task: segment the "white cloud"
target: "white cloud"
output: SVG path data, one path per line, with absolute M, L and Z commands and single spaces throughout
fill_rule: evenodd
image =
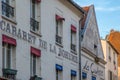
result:
M 95 10 L 98 11 L 104 11 L 108 12 L 108 11 L 112 12 L 115 11 L 119 11 L 120 10 L 120 6 L 116 7 L 95 7 Z

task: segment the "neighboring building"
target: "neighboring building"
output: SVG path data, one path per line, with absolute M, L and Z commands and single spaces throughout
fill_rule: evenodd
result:
M 0 13 L 1 17 L 0 24 L 0 80 L 31 80 L 42 80 L 40 79 L 47 80 L 79 80 L 79 68 L 78 64 L 79 58 L 79 26 L 80 21 L 82 18 L 84 14 L 84 12 L 80 6 L 79 6 L 71 0 L 2 0 L 0 6 L 2 7 Z
M 87 13 L 87 14 L 84 18 L 82 22 L 81 30 L 82 28 L 81 34 L 82 32 L 81 37 L 82 38 L 81 41 L 82 41 L 81 46 L 81 53 L 82 57 L 81 55 L 82 63 L 82 80 L 106 80 L 105 77 L 105 66 L 106 62 L 104 61 L 104 57 L 102 48 L 101 44 L 100 37 L 99 33 L 98 28 L 96 17 L 94 7 L 92 4 L 91 6 L 83 7 L 83 8 Z
M 104 55 L 106 55 L 105 58 L 106 62 L 107 60 L 106 69 L 106 80 L 120 80 L 120 54 L 119 56 L 120 52 L 120 40 L 119 42 L 120 38 L 120 32 L 119 31 L 111 30 L 110 34 L 107 35 L 106 40 L 102 40 L 103 45 Z
M 105 66 L 105 79 L 108 80 L 118 80 L 118 75 L 117 77 L 118 73 L 118 67 L 117 69 L 118 65 L 117 59 L 118 55 L 118 54 L 114 47 L 115 46 L 112 46 L 110 42 L 106 39 L 105 40 L 101 40 L 102 45 L 105 59 L 104 59 L 107 63 Z

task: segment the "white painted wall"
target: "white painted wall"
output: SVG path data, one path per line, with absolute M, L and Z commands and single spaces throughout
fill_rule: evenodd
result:
M 24 40 L 5 32 L 1 30 L 0 33 L 0 52 L 2 52 L 2 39 L 1 39 L 2 34 L 5 34 L 16 39 L 17 43 L 16 50 L 16 69 L 18 70 L 17 75 L 17 79 L 22 80 L 26 80 L 30 79 L 30 46 L 33 46 L 40 49 L 41 51 L 41 58 L 39 64 L 41 64 L 40 68 L 39 66 L 37 72 L 43 79 L 43 80 L 47 80 L 52 79 L 50 80 L 55 80 L 56 77 L 55 72 L 55 64 L 59 64 L 63 66 L 63 80 L 70 80 L 70 78 L 71 72 L 70 74 L 71 69 L 77 71 L 77 76 L 78 74 L 78 63 L 76 63 L 68 59 L 58 56 L 58 52 L 57 54 L 50 52 L 49 48 L 50 50 L 49 44 L 55 45 L 58 51 L 59 45 L 58 47 L 55 43 L 55 33 L 56 29 L 55 22 L 55 17 L 56 11 L 62 11 L 62 15 L 65 19 L 65 21 L 63 24 L 63 49 L 73 55 L 78 57 L 78 33 L 79 21 L 81 17 L 81 16 L 78 17 L 78 12 L 72 12 L 75 10 L 72 10 L 57 0 L 41 0 L 41 21 L 41 33 L 42 37 L 35 35 L 31 33 L 33 35 L 37 37 L 36 43 L 35 44 L 31 44 Z M 27 32 L 28 33 L 30 33 L 30 0 L 16 0 L 16 20 L 17 24 L 14 24 L 6 20 L 5 21 L 16 26 L 17 30 L 19 28 Z M 72 20 L 76 21 L 75 22 L 75 26 L 77 27 L 77 48 L 77 55 L 71 53 L 70 44 L 70 26 L 72 22 L 73 24 Z M 46 50 L 39 46 L 39 42 L 38 38 L 39 38 L 47 42 L 47 50 Z M 0 53 L 0 76 L 2 76 L 2 57 Z M 78 80 L 78 75 L 77 78 L 76 80 Z M 26 6 L 23 6 L 24 5 Z M 40 70 L 42 71 L 39 71 Z
M 105 60 L 107 63 L 105 66 L 105 76 L 106 80 L 108 80 L 108 71 L 112 71 L 113 74 L 117 76 L 118 74 L 118 67 L 117 69 L 118 65 L 117 58 L 118 55 L 117 54 L 110 44 L 105 40 L 101 40 L 103 51 L 104 52 Z M 115 60 L 116 64 L 114 66 L 113 60 L 114 62 L 113 57 L 113 53 L 115 53 Z M 110 51 L 111 55 L 110 53 L 111 56 L 111 62 L 109 59 L 109 46 L 110 48 L 111 53 Z M 116 65 L 116 70 L 115 68 Z

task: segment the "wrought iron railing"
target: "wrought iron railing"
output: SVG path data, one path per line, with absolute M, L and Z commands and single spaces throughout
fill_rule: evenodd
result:
M 3 71 L 3 77 L 7 78 L 11 80 L 15 80 L 16 78 L 17 70 L 4 68 L 2 71 Z
M 62 37 L 61 37 L 58 35 L 56 35 L 56 42 L 60 44 L 62 44 Z
M 31 30 L 37 32 L 35 31 L 39 31 L 39 22 L 32 18 L 30 20 Z
M 3 15 L 9 18 L 14 17 L 14 7 L 11 6 L 7 3 L 2 1 L 2 15 Z
M 75 44 L 71 44 L 71 50 L 76 51 L 76 45 Z
M 42 80 L 42 78 L 37 76 L 38 75 L 33 75 L 35 76 L 30 77 L 30 80 Z

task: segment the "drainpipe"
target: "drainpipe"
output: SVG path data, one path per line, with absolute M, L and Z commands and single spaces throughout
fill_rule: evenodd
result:
M 81 22 L 83 19 L 85 15 L 84 13 L 82 17 L 79 21 L 79 36 L 78 34 L 79 38 L 79 80 L 82 80 L 82 74 L 81 61 Z

